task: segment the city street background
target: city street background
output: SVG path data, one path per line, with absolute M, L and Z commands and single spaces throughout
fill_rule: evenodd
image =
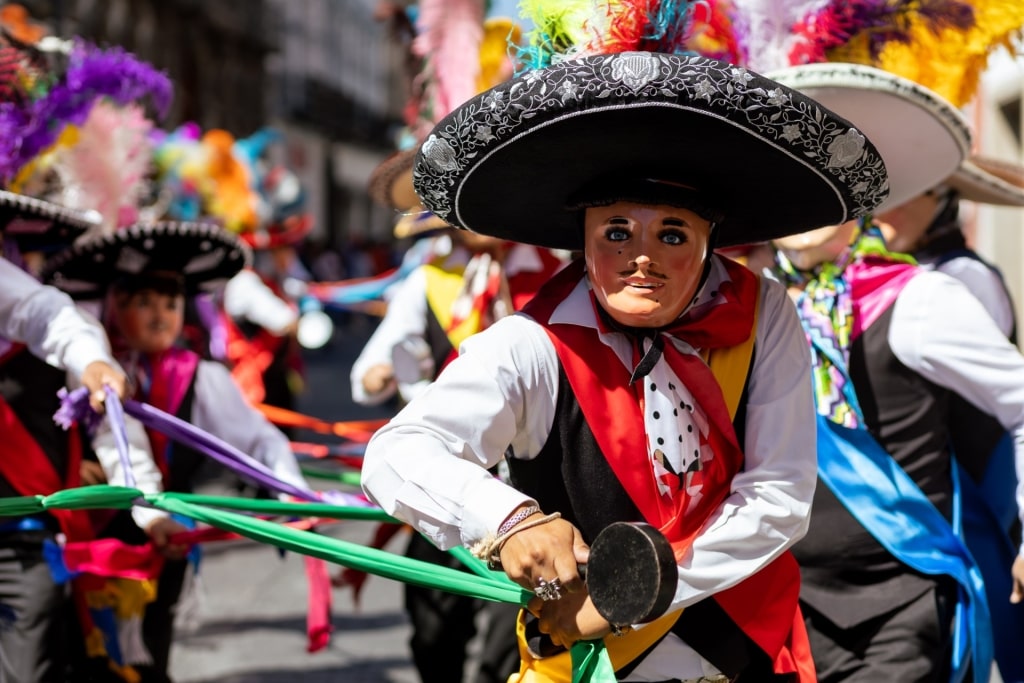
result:
M 254 542 L 243 540 L 204 545 L 197 603 L 190 605 L 172 651 L 171 674 L 177 683 L 274 683 L 300 680 L 306 683 L 415 683 L 419 680 L 411 663 L 407 643 L 410 629 L 402 605 L 402 584 L 372 575 L 362 589 L 359 608 L 353 605 L 351 589 L 333 589 L 333 636 L 327 648 L 315 653 L 306 652 L 306 584 L 302 557 Z M 374 320 L 354 315 L 350 323 L 337 329 L 332 343 L 324 349 L 306 353 L 306 388 L 299 398 L 301 412 L 328 420 L 369 419 L 388 415 L 388 408 L 363 408 L 352 403 L 349 388 L 349 368 L 373 329 Z M 364 544 L 372 537 L 374 523 L 344 522 L 325 526 L 322 532 L 342 539 Z M 386 550 L 402 553 L 408 536 L 401 533 L 391 541 Z M 209 482 L 207 490 L 229 492 L 222 477 Z M 329 484 L 313 482 L 316 487 L 330 488 Z M 332 576 L 339 569 L 331 565 Z

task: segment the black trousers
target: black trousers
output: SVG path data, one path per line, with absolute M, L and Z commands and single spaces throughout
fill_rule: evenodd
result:
M 477 635 L 476 616 L 483 609 L 486 613 L 487 621 L 479 669 L 473 683 L 504 683 L 510 675 L 520 668 L 515 632 L 517 610 L 515 606 L 492 603 L 447 592 L 405 584 L 405 606 L 411 622 L 413 632 L 410 643 L 414 663 L 423 683 L 459 683 L 464 680 L 468 644 Z M 408 557 L 451 568 L 463 568 L 460 562 L 448 553 L 438 549 L 418 533 L 413 533 L 406 551 Z
M 3 534 L 0 538 L 0 623 L 0 683 L 48 683 L 65 681 L 69 655 L 69 623 L 73 613 L 68 587 L 55 584 L 42 553 L 44 539 L 53 539 L 53 534 L 47 531 L 28 531 Z
M 893 611 L 866 621 L 851 628 L 841 629 L 808 605 L 801 603 L 819 683 L 877 683 L 881 681 L 898 681 L 902 683 L 947 683 L 950 674 L 951 626 L 955 602 L 955 586 L 942 583 L 924 593 L 921 597 Z

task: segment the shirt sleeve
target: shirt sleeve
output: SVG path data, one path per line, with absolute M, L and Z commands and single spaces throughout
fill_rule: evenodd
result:
M 245 269 L 230 279 L 225 286 L 223 297 L 223 304 L 226 313 L 233 318 L 246 320 L 276 335 L 284 334 L 287 328 L 298 319 L 298 311 L 272 291 L 255 272 Z
M 363 405 L 377 405 L 393 397 L 396 389 L 391 389 L 372 395 L 366 393 L 362 384 L 362 379 L 371 367 L 382 364 L 393 366 L 393 349 L 401 344 L 428 346 L 426 339 L 427 309 L 425 271 L 417 267 L 397 288 L 387 307 L 387 311 L 351 368 L 350 378 L 353 401 Z M 407 382 L 400 390 L 407 399 L 421 392 L 416 382 Z
M 0 259 L 0 335 L 14 342 L 24 343 L 33 354 L 55 367 L 69 371 L 76 377 L 80 377 L 88 365 L 97 360 L 115 366 L 105 331 L 97 320 L 76 306 L 69 296 L 54 287 L 43 285 L 9 261 Z
M 963 283 L 984 307 L 1003 334 L 1009 338 L 1014 326 L 1013 306 L 1008 293 L 999 274 L 983 262 L 975 258 L 965 256 L 952 259 L 938 266 L 937 270 L 947 274 Z
M 794 307 L 781 284 L 762 277 L 761 311 L 755 340 L 754 357 L 749 379 L 743 470 L 733 478 L 731 493 L 708 521 L 679 565 L 679 581 L 672 609 L 686 606 L 734 585 L 765 567 L 806 534 L 817 477 L 816 422 L 810 375 L 810 356 L 807 342 Z
M 195 398 L 192 413 L 192 421 L 195 426 L 214 435 L 270 468 L 278 478 L 297 487 L 308 489 L 309 485 L 303 477 L 287 437 L 246 401 L 227 369 L 218 363 L 209 361 L 201 361 L 196 372 Z
M 896 357 L 908 367 L 927 379 L 956 393 L 996 419 L 1013 436 L 1017 479 L 1017 504 L 1024 522 L 1024 356 L 1010 343 L 983 306 L 962 283 L 942 273 L 925 272 L 912 279 L 901 292 L 895 303 L 888 341 Z
M 163 492 L 162 475 L 153 457 L 150 442 L 142 424 L 134 418 L 125 414 L 125 425 L 128 444 L 129 465 L 137 489 L 147 495 Z M 109 418 L 104 417 L 93 438 L 92 446 L 109 484 L 116 486 L 127 486 L 127 476 L 117 449 Z M 156 519 L 169 516 L 165 511 L 135 504 L 132 508 L 132 517 L 138 527 L 144 530 Z
M 463 342 L 460 354 L 427 389 L 373 436 L 366 449 L 362 474 L 363 487 L 368 496 L 389 513 L 409 523 L 442 548 L 473 544 L 493 534 L 512 510 L 531 499 L 486 472 L 500 461 L 510 444 L 518 457 L 534 457 L 545 443 L 554 419 L 558 377 L 557 356 L 541 327 L 529 319 L 517 315 L 503 319 Z

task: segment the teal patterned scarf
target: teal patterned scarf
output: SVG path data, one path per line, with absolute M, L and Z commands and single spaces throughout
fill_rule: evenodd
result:
M 780 251 L 776 253 L 777 271 L 785 285 L 803 289 L 796 304 L 810 346 L 812 361 L 812 381 L 818 413 L 843 426 L 855 429 L 863 424 L 863 417 L 848 370 L 850 348 L 854 330 L 854 302 L 848 269 L 853 264 L 869 260 L 912 265 L 916 263 L 910 255 L 890 253 L 877 226 L 862 219 L 852 236 L 850 245 L 833 261 L 820 264 L 809 271 L 798 270 Z

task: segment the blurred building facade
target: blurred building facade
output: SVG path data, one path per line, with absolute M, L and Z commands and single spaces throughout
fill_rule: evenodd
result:
M 373 16 L 378 0 L 20 0 L 33 17 L 61 37 L 78 35 L 102 45 L 119 45 L 167 72 L 175 84 L 175 100 L 163 127 L 169 129 L 190 120 L 204 128 L 223 128 L 242 138 L 269 124 L 286 133 L 287 163 L 300 175 L 308 192 L 309 206 L 317 218 L 313 239 L 339 250 L 351 243 L 389 240 L 394 217 L 389 210 L 373 205 L 366 193 L 366 181 L 375 165 L 393 151 L 405 98 L 404 71 L 405 48 L 392 37 L 389 25 Z
M 979 95 L 966 112 L 974 130 L 974 151 L 989 157 L 1020 164 L 1024 158 L 1024 106 L 1024 57 L 1012 57 L 1004 50 L 994 55 L 982 79 Z M 1018 321 L 1024 320 L 1024 210 L 1018 208 L 975 205 L 965 202 L 961 207 L 969 240 L 982 256 L 996 264 L 1002 272 L 1014 299 Z

